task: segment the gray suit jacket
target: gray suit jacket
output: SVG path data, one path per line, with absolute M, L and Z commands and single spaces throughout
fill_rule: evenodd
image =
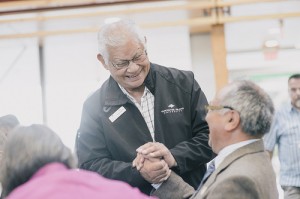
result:
M 196 191 L 182 180 L 178 175 L 172 173 L 168 180 L 163 183 L 157 190 L 153 191 L 151 195 L 155 195 L 161 199 L 179 199 L 183 198 L 200 199 L 257 199 L 278 199 L 278 194 L 275 174 L 268 154 L 264 150 L 263 141 L 259 140 L 238 149 L 225 158 L 225 159 L 208 179 L 201 189 Z

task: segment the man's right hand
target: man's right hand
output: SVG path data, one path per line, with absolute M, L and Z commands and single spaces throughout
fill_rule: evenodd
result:
M 151 183 L 158 184 L 156 183 L 160 183 L 164 181 L 170 176 L 171 172 L 171 171 L 168 166 L 168 164 L 162 159 L 154 158 L 150 158 L 148 159 L 144 159 L 143 165 L 139 170 L 144 179 Z
M 136 151 L 144 156 L 144 158 L 158 158 L 162 159 L 163 158 L 170 168 L 171 168 L 178 165 L 175 159 L 170 151 L 164 144 L 157 142 L 149 142 L 139 147 Z
M 138 171 L 139 170 L 142 168 L 142 167 L 145 159 L 143 155 L 139 153 L 137 153 L 137 155 L 135 159 L 134 159 L 132 163 L 132 167 L 136 167 Z

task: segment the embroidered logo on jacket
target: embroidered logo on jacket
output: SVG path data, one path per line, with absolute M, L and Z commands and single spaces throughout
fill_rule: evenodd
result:
M 169 104 L 167 109 L 160 111 L 164 114 L 174 113 L 178 113 L 183 112 L 184 108 L 183 107 L 179 108 L 176 108 L 176 106 L 172 104 Z

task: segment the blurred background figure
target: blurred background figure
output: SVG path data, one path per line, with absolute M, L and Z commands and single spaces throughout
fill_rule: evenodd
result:
M 99 198 L 149 198 L 130 186 L 122 182 L 114 181 L 106 179 L 93 172 L 77 170 L 74 169 L 77 163 L 76 159 L 69 148 L 64 145 L 58 135 L 46 126 L 35 124 L 27 127 L 23 126 L 18 127 L 10 133 L 4 148 L 4 154 L 1 169 L 1 180 L 3 187 L 3 197 L 9 199 L 29 198 L 34 199 L 46 198 L 66 199 L 70 198 L 75 199 L 90 198 L 88 199 Z
M 272 156 L 275 145 L 278 145 L 279 158 L 280 164 L 280 184 L 284 191 L 284 199 L 300 199 L 300 152 L 299 154 L 300 147 L 300 74 L 294 74 L 289 77 L 288 82 L 288 91 L 290 99 L 290 103 L 284 104 L 277 110 L 272 127 L 269 133 L 265 135 L 264 141 L 266 149 L 270 152 L 271 158 Z

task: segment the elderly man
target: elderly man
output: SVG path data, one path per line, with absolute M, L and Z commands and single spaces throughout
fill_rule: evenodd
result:
M 136 24 L 128 20 L 120 20 L 120 21 L 105 25 L 100 30 L 98 35 L 99 45 L 98 59 L 111 74 L 109 79 L 94 93 L 84 103 L 80 126 L 76 142 L 76 148 L 80 168 L 94 171 L 108 178 L 124 181 L 148 194 L 152 189 L 151 183 L 159 183 L 169 176 L 170 168 L 177 173 L 188 183 L 196 188 L 200 182 L 206 170 L 206 163 L 212 159 L 212 152 L 208 144 L 208 127 L 205 119 L 206 113 L 204 108 L 207 103 L 206 97 L 196 81 L 192 72 L 179 70 L 158 65 L 150 62 L 148 58 L 145 36 L 141 33 Z M 142 170 L 146 170 L 147 175 L 142 175 L 132 164 L 136 157 L 136 149 L 148 142 L 159 142 L 165 146 L 173 161 L 166 161 L 161 157 L 155 160 L 151 167 L 144 166 Z
M 228 85 L 218 92 L 215 97 L 207 107 L 208 112 L 206 117 L 210 130 L 209 139 L 209 143 L 214 152 L 218 154 L 209 166 L 215 169 L 210 176 L 202 182 L 196 191 L 182 180 L 179 176 L 172 172 L 169 178 L 158 187 L 152 194 L 162 199 L 192 198 L 197 199 L 217 199 L 221 198 L 240 199 L 254 199 L 252 198 L 274 199 L 278 198 L 275 175 L 268 154 L 264 149 L 262 137 L 265 133 L 269 131 L 272 120 L 274 110 L 272 100 L 263 90 L 253 83 L 249 81 L 237 81 Z M 152 143 L 148 143 L 138 149 L 139 153 L 143 155 L 146 159 L 155 157 L 159 153 L 165 153 L 162 147 L 148 146 Z M 152 162 L 144 160 L 144 165 L 139 165 L 142 167 Z

